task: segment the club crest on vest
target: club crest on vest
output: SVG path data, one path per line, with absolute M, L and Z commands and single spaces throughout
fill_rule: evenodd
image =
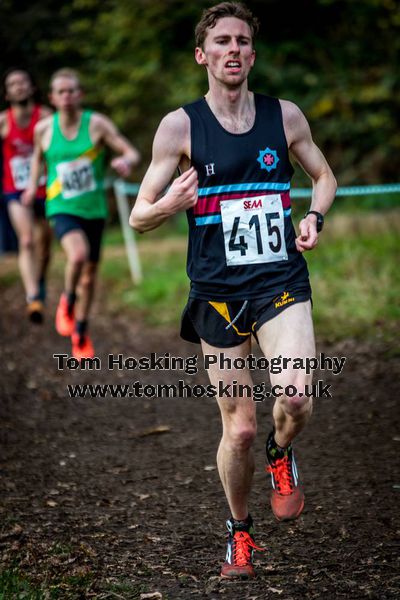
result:
M 269 172 L 277 167 L 277 164 L 280 160 L 277 154 L 276 150 L 273 150 L 266 146 L 265 150 L 260 150 L 257 160 L 260 163 L 261 169 L 265 169 Z

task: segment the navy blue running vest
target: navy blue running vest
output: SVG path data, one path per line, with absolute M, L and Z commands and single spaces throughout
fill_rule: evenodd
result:
M 259 298 L 281 293 L 288 288 L 305 288 L 309 286 L 307 265 L 301 253 L 296 250 L 295 243 L 296 236 L 291 218 L 290 197 L 290 182 L 293 172 L 284 131 L 280 101 L 276 98 L 255 94 L 255 123 L 247 133 L 233 134 L 224 129 L 212 112 L 204 98 L 183 107 L 191 121 L 191 163 L 197 171 L 199 180 L 198 201 L 195 207 L 188 210 L 189 236 L 187 270 L 191 283 L 190 297 L 206 300 L 222 300 Z

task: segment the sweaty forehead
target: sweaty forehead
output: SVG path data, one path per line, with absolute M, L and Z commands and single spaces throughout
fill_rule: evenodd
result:
M 232 36 L 237 37 L 241 36 L 251 38 L 251 31 L 249 25 L 244 21 L 235 17 L 223 17 L 217 21 L 214 27 L 207 29 L 207 33 L 206 38 L 214 38 L 220 36 L 225 36 L 230 37 Z

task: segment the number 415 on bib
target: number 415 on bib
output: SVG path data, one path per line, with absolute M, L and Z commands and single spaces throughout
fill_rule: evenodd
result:
M 284 231 L 284 218 L 282 202 L 279 193 L 248 198 L 220 201 L 224 237 L 226 260 L 228 266 L 274 262 L 288 260 Z

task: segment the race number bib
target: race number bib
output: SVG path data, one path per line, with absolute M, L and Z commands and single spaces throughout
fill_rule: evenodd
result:
M 220 201 L 225 246 L 226 262 L 228 266 L 273 262 L 287 260 L 287 253 L 284 232 L 284 216 L 280 194 L 273 194 L 235 200 Z
M 81 158 L 76 160 L 60 163 L 57 166 L 57 174 L 61 184 L 63 198 L 70 199 L 78 196 L 84 193 L 92 191 L 96 189 L 96 184 L 94 176 L 93 167 L 91 161 L 87 158 Z
M 10 159 L 10 166 L 15 189 L 19 191 L 25 190 L 28 185 L 30 177 L 30 170 L 31 156 L 23 157 L 19 156 L 15 156 Z

